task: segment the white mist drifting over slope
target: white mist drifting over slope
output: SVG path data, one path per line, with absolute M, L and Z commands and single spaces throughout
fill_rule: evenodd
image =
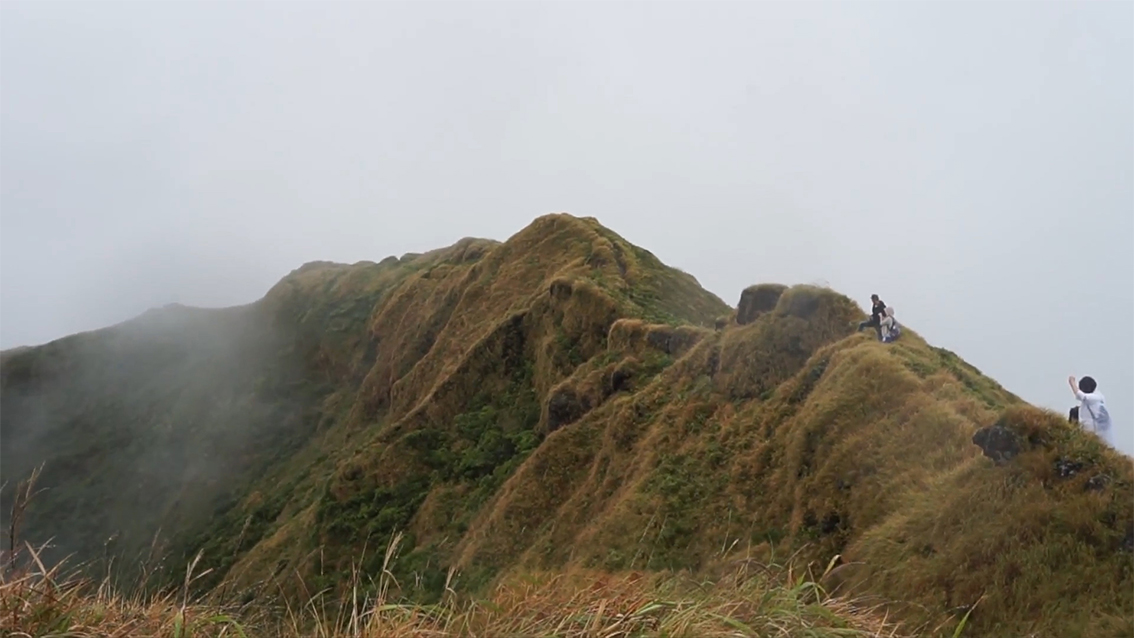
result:
M 899 318 L 936 344 L 953 350 L 1030 401 L 1063 411 L 1072 404 L 1067 374 L 1096 376 L 1117 420 L 1119 447 L 1134 452 L 1134 10 L 1129 3 L 540 3 L 5 3 L 0 27 L 0 346 L 37 343 L 122 320 L 168 302 L 215 306 L 249 302 L 302 262 L 319 259 L 350 262 L 439 247 L 469 234 L 503 239 L 543 212 L 591 215 L 732 302 L 747 283 L 824 281 L 866 303 L 873 291 L 897 308 Z

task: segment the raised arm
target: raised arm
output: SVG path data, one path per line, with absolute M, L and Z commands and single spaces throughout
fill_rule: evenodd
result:
M 1071 388 L 1073 393 L 1077 398 L 1081 399 L 1083 395 L 1077 386 L 1075 377 L 1073 375 L 1068 377 L 1068 383 Z

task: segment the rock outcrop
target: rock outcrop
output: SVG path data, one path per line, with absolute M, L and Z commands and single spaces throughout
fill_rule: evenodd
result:
M 972 442 L 981 448 L 983 454 L 998 464 L 1002 464 L 1010 460 L 1021 452 L 1021 446 L 1018 438 L 1010 429 L 998 424 L 980 429 L 972 436 Z
M 749 324 L 756 320 L 759 316 L 776 308 L 778 302 L 782 294 L 787 290 L 787 286 L 779 284 L 759 284 L 748 288 L 742 291 L 736 315 L 736 322 L 741 325 Z

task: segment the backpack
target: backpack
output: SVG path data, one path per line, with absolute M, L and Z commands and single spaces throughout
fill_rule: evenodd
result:
M 895 321 L 890 327 L 888 334 L 884 336 L 882 341 L 885 343 L 891 342 L 897 339 L 901 334 L 901 329 L 898 323 Z
M 1083 400 L 1083 405 L 1091 415 L 1094 422 L 1094 429 L 1101 432 L 1110 430 L 1111 422 L 1108 411 L 1104 403 L 1100 403 L 1098 407 L 1098 413 L 1091 409 L 1089 402 Z

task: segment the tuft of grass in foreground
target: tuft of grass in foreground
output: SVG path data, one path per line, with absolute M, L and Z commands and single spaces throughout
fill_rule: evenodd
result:
M 190 584 L 198 576 L 189 565 L 183 587 L 158 594 L 127 596 L 115 591 L 107 581 L 96 583 L 42 564 L 35 549 L 25 544 L 21 555 L 9 556 L 0 576 L 0 628 L 5 637 L 157 636 L 179 638 L 275 636 L 285 637 L 360 638 L 395 636 L 411 638 L 500 637 L 598 638 L 747 636 L 829 638 L 896 637 L 906 635 L 875 608 L 828 596 L 809 572 L 798 573 L 788 567 L 737 560 L 731 574 L 717 582 L 697 581 L 683 574 L 631 572 L 613 575 L 592 571 L 523 574 L 504 579 L 485 600 L 460 598 L 446 583 L 446 596 L 436 605 L 403 604 L 389 597 L 393 578 L 384 564 L 375 595 L 367 600 L 355 595 L 333 603 L 317 592 L 302 607 L 275 609 L 245 607 L 190 597 Z M 395 536 L 386 552 L 387 563 L 402 538 Z M 352 590 L 358 593 L 362 579 L 356 570 Z
M 98 583 L 81 576 L 79 570 L 64 572 L 61 564 L 48 569 L 39 558 L 40 552 L 26 544 L 22 551 L 7 555 L 0 567 L 0 635 L 6 637 L 56 637 L 81 638 L 89 636 L 165 636 L 175 638 L 188 638 L 192 636 L 243 636 L 260 635 L 246 631 L 245 625 L 259 620 L 250 610 L 233 606 L 192 602 L 186 592 L 192 578 L 192 567 L 187 571 L 186 588 L 180 592 L 172 590 L 157 594 L 124 595 L 113 588 L 109 577 Z

